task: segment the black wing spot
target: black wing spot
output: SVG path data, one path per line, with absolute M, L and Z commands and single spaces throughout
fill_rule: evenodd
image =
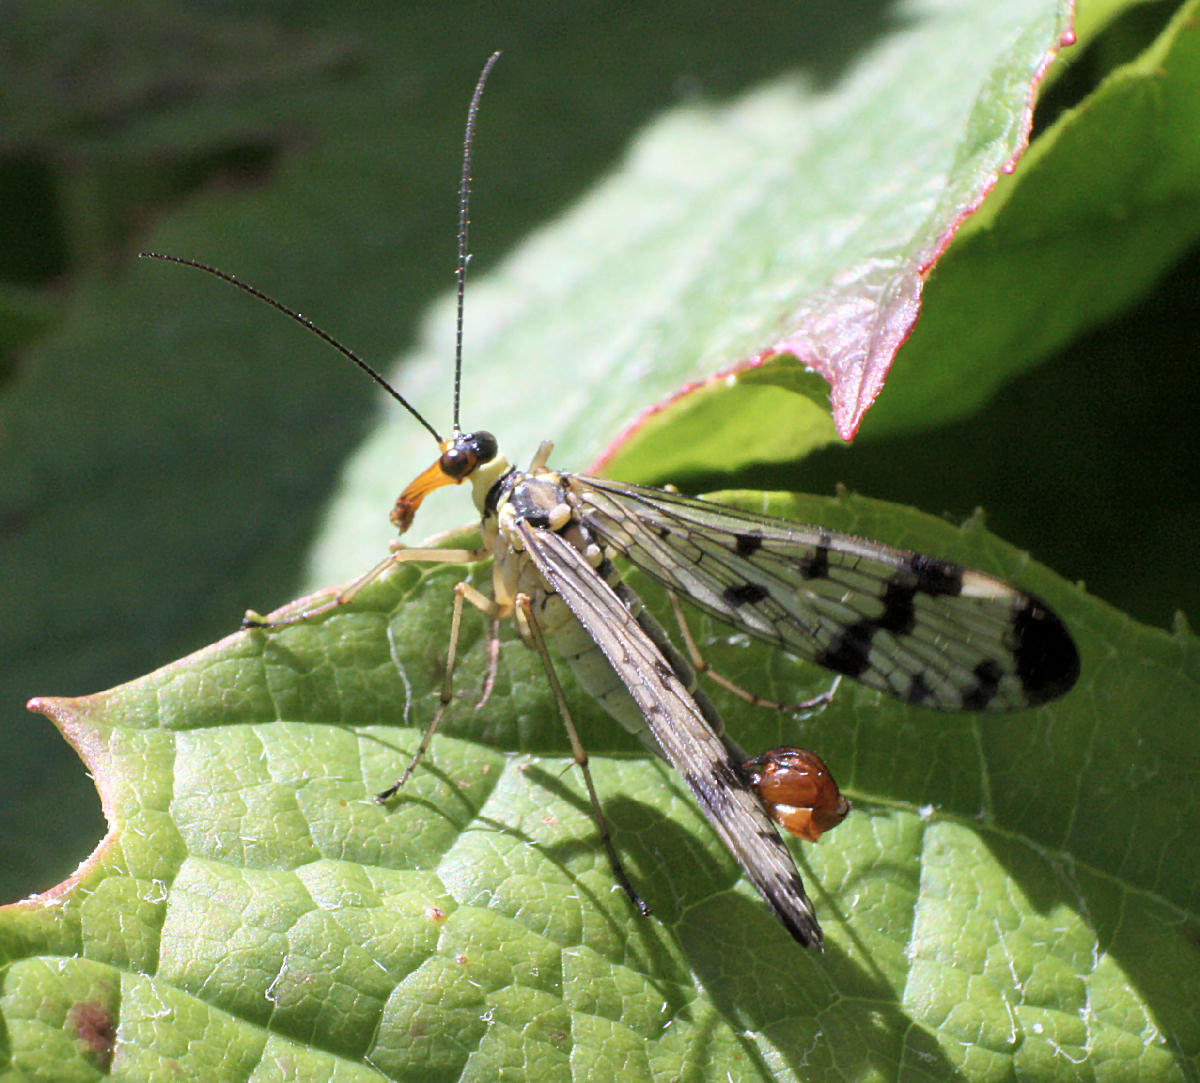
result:
M 766 588 L 758 584 L 750 583 L 743 583 L 727 587 L 722 593 L 723 600 L 728 604 L 734 607 L 758 603 L 767 597 L 769 592 Z
M 822 535 L 817 545 L 812 549 L 811 553 L 801 559 L 798 566 L 802 576 L 807 579 L 818 579 L 827 578 L 829 573 L 829 546 L 830 540 L 827 535 Z
M 669 684 L 676 675 L 669 665 L 663 659 L 655 659 L 653 663 L 653 667 L 660 680 L 665 684 Z
M 914 598 L 918 588 L 891 579 L 887 585 L 883 599 L 883 613 L 874 622 L 878 627 L 894 634 L 910 634 L 915 624 Z
M 1017 673 L 1031 705 L 1041 704 L 1064 693 L 1074 685 L 1080 674 L 1080 659 L 1073 639 L 1058 617 L 1036 599 L 1031 598 L 1014 616 L 1013 631 L 1016 642 Z
M 907 561 L 907 567 L 915 577 L 915 589 L 926 594 L 956 596 L 961 594 L 963 583 L 963 570 L 959 565 L 920 554 L 912 554 Z
M 922 674 L 918 673 L 912 677 L 905 695 L 907 701 L 915 705 L 920 705 L 930 702 L 934 692 Z
M 735 551 L 738 556 L 745 557 L 749 557 L 760 549 L 763 543 L 761 535 L 747 533 L 745 534 L 736 534 Z
M 827 648 L 818 654 L 814 659 L 817 664 L 852 678 L 858 678 L 870 668 L 869 655 L 872 638 L 877 628 L 874 622 L 860 621 L 842 631 Z
M 999 665 L 992 660 L 983 660 L 973 670 L 977 684 L 963 695 L 963 708 L 970 710 L 984 710 L 996 696 L 1003 673 Z
M 728 788 L 740 788 L 744 786 L 744 780 L 734 765 L 725 761 L 718 761 L 712 765 L 711 774 L 714 781 L 720 786 Z

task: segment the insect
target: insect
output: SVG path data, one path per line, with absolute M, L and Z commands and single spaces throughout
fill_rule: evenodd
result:
M 821 947 L 822 931 L 791 855 L 774 824 L 810 840 L 842 820 L 849 807 L 818 756 L 786 746 L 749 760 L 724 732 L 720 717 L 696 683 L 697 657 L 685 658 L 620 575 L 613 559 L 620 557 L 702 611 L 798 656 L 911 703 L 946 710 L 1005 710 L 1036 706 L 1066 692 L 1079 676 L 1079 655 L 1065 626 L 1042 601 L 982 572 L 837 532 L 755 514 L 672 492 L 550 469 L 551 443 L 544 442 L 524 471 L 509 463 L 490 431 L 463 432 L 459 420 L 471 154 L 476 114 L 496 53 L 483 68 L 468 111 L 459 195 L 456 340 L 452 430 L 445 438 L 370 366 L 304 317 L 223 271 L 174 256 L 143 254 L 200 268 L 265 301 L 319 335 L 383 387 L 434 437 L 440 457 L 403 490 L 390 516 L 401 534 L 410 527 L 422 501 L 440 486 L 470 483 L 484 543 L 477 550 L 407 549 L 396 543 L 390 557 L 338 594 L 302 612 L 271 621 L 248 613 L 245 628 L 269 628 L 309 620 L 346 603 L 387 568 L 406 561 L 463 563 L 492 558 L 492 593 L 487 595 L 465 581 L 456 584 L 441 701 L 407 769 L 378 799 L 391 799 L 414 771 L 450 703 L 462 610 L 467 602 L 495 620 L 512 617 L 519 637 L 540 656 L 588 791 L 597 828 L 617 880 L 640 911 L 649 912 L 623 871 L 607 828 L 583 749 L 556 674 L 548 644 L 572 667 L 582 687 L 680 773 L 719 836 L 781 922 L 800 944 Z

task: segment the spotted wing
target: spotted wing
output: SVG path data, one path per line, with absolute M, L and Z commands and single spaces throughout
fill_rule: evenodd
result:
M 915 704 L 947 710 L 1006 710 L 1035 706 L 1061 695 L 1073 685 L 1080 671 L 1077 650 L 1063 623 L 1042 602 L 995 578 L 958 565 L 834 531 L 752 513 L 660 490 L 572 474 L 563 478 L 578 502 L 577 513 L 602 541 L 648 575 L 710 614 L 793 654 Z
M 748 787 L 734 758 L 697 708 L 689 692 L 616 594 L 569 542 L 553 532 L 522 522 L 516 526 L 536 567 L 603 652 L 643 714 L 648 727 L 666 757 L 687 783 L 715 830 L 760 893 L 792 935 L 803 945 L 822 946 L 822 932 L 793 860 L 766 811 Z

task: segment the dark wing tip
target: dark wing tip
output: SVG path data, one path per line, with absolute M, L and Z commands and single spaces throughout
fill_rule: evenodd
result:
M 792 876 L 774 884 L 755 881 L 763 897 L 783 925 L 796 941 L 803 946 L 819 951 L 823 951 L 823 931 L 811 908 L 798 874 L 792 872 Z
M 1013 628 L 1016 639 L 1017 672 L 1030 705 L 1036 706 L 1061 696 L 1074 686 L 1080 674 L 1080 659 L 1074 640 L 1061 620 L 1042 601 L 1031 597 L 1016 615 Z
M 792 922 L 779 913 L 778 915 L 784 925 L 794 938 L 801 946 L 817 952 L 823 952 L 823 933 L 819 925 L 814 922 L 801 924 Z
M 815 923 L 798 923 L 791 920 L 781 911 L 776 911 L 777 915 L 787 930 L 802 947 L 818 952 L 823 952 L 823 933 L 819 925 Z

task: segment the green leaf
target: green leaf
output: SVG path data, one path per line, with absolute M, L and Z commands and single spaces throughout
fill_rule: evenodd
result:
M 818 270 L 774 259 L 777 240 L 843 232 L 876 246 L 835 175 L 859 177 L 878 214 L 902 216 L 939 186 L 925 149 L 932 135 L 946 163 L 991 69 L 1022 70 L 1053 45 L 1061 5 L 1042 1 L 979 21 L 959 6 L 893 25 L 867 4 L 849 20 L 843 4 L 800 8 L 785 0 L 752 19 L 681 25 L 671 4 L 642 16 L 667 30 L 662 38 L 596 10 L 563 17 L 550 52 L 539 13 L 510 10 L 455 33 L 448 53 L 444 19 L 318 6 L 208 15 L 197 53 L 197 17 L 185 6 L 156 9 L 170 31 L 142 27 L 132 38 L 104 6 L 15 5 L 10 43 L 53 40 L 54 51 L 17 49 L 0 106 L 17 150 L 34 161 L 61 232 L 43 246 L 78 256 L 55 329 L 21 354 L 0 406 L 0 527 L 4 528 L 0 698 L 13 722 L 0 874 L 11 895 L 65 876 L 102 828 L 85 778 L 50 739 L 20 719 L 18 704 L 46 688 L 80 692 L 124 681 L 223 633 L 242 611 L 355 575 L 378 558 L 390 538 L 385 509 L 432 449 L 408 419 L 390 413 L 351 463 L 349 453 L 373 424 L 373 388 L 298 329 L 218 284 L 129 258 L 140 247 L 204 258 L 272 291 L 376 362 L 396 355 L 428 320 L 433 362 L 405 361 L 403 386 L 441 428 L 448 423 L 449 303 L 425 310 L 451 283 L 458 142 L 467 95 L 483 57 L 498 45 L 507 51 L 489 90 L 477 147 L 464 421 L 498 425 L 513 457 L 527 457 L 541 438 L 559 439 L 561 463 L 582 467 L 648 405 L 778 339 L 782 295 Z M 757 401 L 719 403 L 682 432 L 717 418 L 772 419 L 770 442 L 735 425 L 720 441 L 671 436 L 651 450 L 671 472 L 687 463 L 662 454 L 664 444 L 710 462 L 791 453 L 833 439 L 827 413 L 802 395 L 744 387 Z M 891 125 L 913 158 L 875 170 L 854 118 L 873 108 L 872 130 Z M 43 828 L 73 786 L 68 827 L 47 846 Z M 736 200 L 760 195 L 764 163 L 776 179 L 760 216 Z M 774 216 L 792 194 L 808 200 L 786 232 Z M 499 279 L 482 273 L 540 225 Z M 889 78 L 912 69 L 943 71 L 939 80 L 904 79 L 902 98 Z M 1015 27 L 1012 52 L 998 46 L 992 17 Z M 1022 116 L 1030 93 L 1018 84 L 1003 101 Z M 587 209 L 542 226 L 576 199 Z M 884 176 L 898 193 L 890 205 L 876 186 Z M 246 42 L 271 62 L 248 67 Z
M 893 392 L 870 417 L 874 437 L 928 427 L 983 404 L 1018 369 L 1040 360 L 1140 297 L 1200 237 L 1200 146 L 1190 137 L 1200 108 L 1200 39 L 1195 2 L 1182 5 L 1154 44 L 1107 74 L 1094 93 L 1063 114 L 1034 142 L 1016 174 L 1005 178 L 938 267 L 921 320 L 897 360 Z M 947 356 L 957 359 L 954 368 L 936 363 Z
M 377 1078 L 376 1066 L 422 1079 L 616 1066 L 640 1076 L 917 1074 L 1070 1075 L 1083 1055 L 1155 1078 L 1196 1073 L 1194 882 L 1178 848 L 1195 834 L 1195 639 L 1146 630 L 1052 581 L 972 528 L 969 543 L 921 532 L 896 508 L 876 519 L 851 501 L 847 527 L 1001 570 L 1050 597 L 1082 639 L 1087 669 L 1080 692 L 1029 720 L 928 719 L 852 692 L 799 734 L 828 757 L 858 805 L 848 822 L 808 857 L 832 948 L 817 961 L 793 948 L 717 846 L 680 786 L 604 718 L 585 714 L 600 783 L 631 869 L 657 913 L 637 924 L 610 883 L 534 659 L 506 641 L 499 686 L 484 711 L 469 711 L 480 669 L 479 622 L 470 621 L 463 704 L 407 798 L 386 813 L 368 801 L 410 749 L 438 678 L 452 572 L 396 579 L 356 612 L 275 637 L 240 636 L 114 692 L 52 707 L 97 773 L 116 835 L 56 894 L 3 911 L 5 1040 L 27 1074 L 105 1073 L 112 1056 L 131 1079 L 186 1068 L 198 1077 Z M 914 152 L 878 175 L 899 191 L 895 214 L 951 176 L 924 158 L 931 120 L 955 161 L 983 103 L 1003 102 L 1000 131 L 1019 134 L 1028 80 L 997 96 L 978 79 L 1028 70 L 1057 33 L 1058 8 L 1043 3 L 1029 19 L 980 4 L 888 22 L 875 8 L 784 4 L 767 16 L 665 35 L 592 15 L 563 17 L 548 56 L 543 12 L 480 23 L 447 64 L 444 17 L 288 10 L 297 37 L 250 34 L 239 16 L 228 42 L 284 40 L 289 63 L 229 86 L 220 57 L 181 99 L 145 95 L 149 112 L 109 113 L 58 158 L 74 250 L 92 252 L 144 180 L 165 169 L 206 178 L 135 243 L 210 259 L 272 290 L 376 360 L 401 348 L 452 260 L 454 157 L 466 92 L 488 50 L 507 49 L 487 100 L 476 157 L 475 270 L 591 185 L 587 211 L 548 228 L 469 299 L 467 423 L 495 424 L 515 457 L 549 434 L 565 441 L 554 462 L 576 467 L 648 404 L 759 349 L 754 290 L 804 289 L 796 267 L 771 263 L 777 232 L 754 229 L 719 199 L 761 189 L 753 167 L 703 189 L 738 146 L 781 169 L 768 208 L 813 189 L 813 157 L 789 154 L 811 102 L 837 110 L 879 64 L 875 122 Z M 55 335 L 24 356 L 3 406 L 4 649 L 15 692 L 106 687 L 229 628 L 242 608 L 359 573 L 385 551 L 387 506 L 433 449 L 381 431 L 325 510 L 334 469 L 368 423 L 365 390 L 289 327 L 231 295 L 142 266 L 111 274 L 111 264 L 79 266 Z M 670 401 L 692 414 L 637 430 L 670 472 L 768 458 L 831 438 L 810 385 L 787 360 Z M 2 845 L 49 883 L 99 828 L 63 799 L 64 785 L 12 744 Z M 971 386 L 993 387 L 1047 347 L 1012 334 L 1006 353 L 973 326 L 892 389 L 963 364 Z M 743 683 L 777 696 L 821 679 L 698 622 L 708 653 Z M 449 308 L 428 315 L 438 359 L 405 379 L 422 408 L 445 411 Z M 983 14 L 1040 28 L 989 69 L 972 47 Z M 844 154 L 869 168 L 874 147 L 846 122 L 815 162 L 848 183 Z M 729 710 L 730 727 L 752 748 L 798 737 L 791 722 Z M 912 47 L 931 76 L 894 83 L 880 57 Z M 73 58 L 110 57 L 74 13 L 55 41 L 80 44 Z M 902 235 L 900 264 L 947 224 L 936 214 Z M 956 417 L 970 409 L 959 370 L 932 399 Z M 666 110 L 679 72 L 695 72 L 703 97 Z M 1183 213 L 1159 236 L 1169 257 L 1190 228 Z M 838 231 L 816 205 L 791 230 Z M 614 254 L 619 275 L 589 277 L 590 259 Z M 1187 70 L 1166 50 L 1153 55 L 1168 82 Z M 907 425 L 931 401 L 927 387 L 903 408 Z M 1055 312 L 1055 342 L 1072 333 L 1067 305 Z M 166 47 L 158 61 L 169 88 L 177 67 Z M 598 65 L 596 39 L 620 62 Z M 1172 121 L 1189 132 L 1186 97 Z M 1182 21 L 1164 41 L 1187 45 Z
M 644 128 L 616 172 L 504 264 L 498 277 L 472 286 L 467 337 L 468 372 L 463 418 L 504 415 L 508 430 L 534 441 L 546 436 L 546 401 L 554 402 L 553 434 L 568 461 L 588 462 L 614 476 L 643 479 L 797 458 L 813 448 L 854 434 L 916 316 L 923 275 L 966 215 L 1025 147 L 1035 85 L 1067 29 L 1068 6 L 1029 0 L 984 18 L 935 17 L 872 41 L 833 75 L 770 80 L 726 105 L 703 99 L 683 103 Z M 350 500 L 368 492 L 381 499 L 383 461 L 416 453 L 424 438 L 399 413 L 377 431 L 349 469 Z M 445 310 L 434 314 L 426 345 L 396 373 L 402 390 L 425 402 L 445 383 L 453 324 L 448 296 Z M 831 391 L 816 391 L 810 379 L 801 394 L 754 394 L 769 385 L 795 392 L 797 361 L 830 381 Z M 704 441 L 676 439 L 674 423 L 707 433 Z M 754 440 L 734 418 L 759 418 Z M 340 534 L 325 538 L 335 552 L 354 542 Z M 358 519 L 357 508 L 334 507 L 335 518 Z M 742 373 L 750 386 L 733 396 Z
M 120 1018 L 107 1055 L 125 1056 L 125 1019 L 156 1003 L 165 1020 L 130 1057 L 170 1054 L 189 1076 L 226 1076 L 269 1056 L 304 1055 L 317 1074 L 370 1066 L 391 1078 L 449 1079 L 518 1063 L 558 1076 L 572 1063 L 634 1058 L 643 1077 L 847 1065 L 880 1071 L 920 1055 L 929 1071 L 1056 1077 L 1056 1057 L 1102 1056 L 1111 1067 L 1167 1079 L 1196 1050 L 1200 962 L 1191 934 L 1198 870 L 1169 856 L 1198 813 L 1191 769 L 1200 750 L 1191 717 L 1200 670 L 1197 639 L 1146 630 L 1065 584 L 971 522 L 963 529 L 874 501 L 779 496 L 752 505 L 961 559 L 1018 581 L 1047 599 L 1079 637 L 1085 676 L 1062 702 L 1011 717 L 941 716 L 845 686 L 828 709 L 803 724 L 719 697 L 732 732 L 750 749 L 799 740 L 822 750 L 856 808 L 821 845 L 799 853 L 829 939 L 823 957 L 799 950 L 740 876 L 679 781 L 565 680 L 623 856 L 655 915 L 641 920 L 611 880 L 537 659 L 503 630 L 497 685 L 485 707 L 473 711 L 486 655 L 482 619 L 468 618 L 455 706 L 423 765 L 390 808 L 370 799 L 403 767 L 436 701 L 455 568 L 396 570 L 337 614 L 275 632 L 242 632 L 136 682 L 87 699 L 40 702 L 94 772 L 112 828 L 103 847 L 53 899 L 7 915 L 9 927 L 37 918 L 37 936 L 5 938 L 10 966 L 2 1006 L 15 1066 L 38 1064 L 47 1031 L 80 1034 L 80 1003 Z M 702 648 L 721 670 L 771 696 L 820 689 L 827 677 L 775 651 L 697 619 Z M 62 945 L 74 959 L 45 985 Z M 95 1056 L 82 1041 L 67 1061 L 82 1066 Z

